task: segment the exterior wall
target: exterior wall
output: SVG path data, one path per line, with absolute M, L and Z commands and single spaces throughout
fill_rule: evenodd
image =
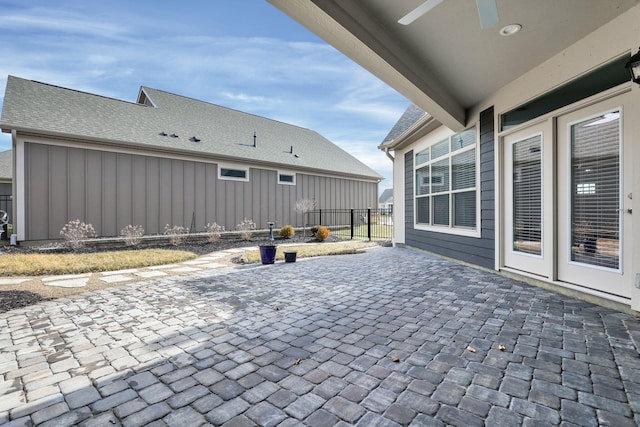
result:
M 640 150 L 637 144 L 628 141 L 637 141 L 640 134 L 640 122 L 632 119 L 640 115 L 640 86 L 629 83 L 544 115 L 512 129 L 501 132 L 498 127 L 501 114 L 514 109 L 526 102 L 550 91 L 624 54 L 634 54 L 638 49 L 638 34 L 640 34 L 640 5 L 637 5 L 622 15 L 594 31 L 565 50 L 559 53 L 493 94 L 469 112 L 471 120 L 478 116 L 479 112 L 491 106 L 495 108 L 496 144 L 496 189 L 500 189 L 499 183 L 506 179 L 503 175 L 502 139 L 521 128 L 547 120 L 554 121 L 556 117 L 630 91 L 629 101 L 625 103 L 623 122 L 626 130 L 623 136 L 626 142 L 623 157 L 632 160 L 633 165 L 637 165 L 640 160 Z M 640 253 L 640 242 L 637 224 L 624 229 L 623 241 L 632 242 L 626 247 L 631 251 L 630 262 L 625 263 L 623 282 L 626 289 L 631 296 L 629 304 L 633 310 L 640 311 Z M 632 167 L 625 171 L 623 194 L 640 194 L 640 168 Z M 590 289 L 558 281 L 556 266 L 550 268 L 551 276 L 545 281 L 582 292 L 591 293 L 602 298 L 613 299 L 612 295 L 601 293 L 595 293 Z M 499 236 L 506 221 L 500 210 L 496 209 L 496 234 Z M 504 264 L 501 256 L 507 248 L 500 245 L 496 254 L 496 269 L 504 269 Z M 499 191 L 496 195 L 496 208 L 504 203 Z M 625 198 L 625 208 L 631 208 L 635 200 Z M 558 174 L 565 173 L 566 166 L 557 164 Z M 551 229 L 557 226 L 552 219 L 546 218 Z M 551 132 L 563 131 L 555 129 Z M 554 257 L 553 262 L 559 263 Z
M 295 201 L 304 198 L 315 199 L 320 208 L 357 208 L 376 207 L 378 183 L 297 173 L 295 185 L 277 184 L 278 171 L 251 167 L 248 182 L 218 179 L 217 163 L 204 161 L 158 157 L 144 154 L 112 152 L 44 143 L 24 142 L 25 220 L 25 240 L 46 240 L 59 238 L 59 231 L 66 222 L 77 218 L 93 225 L 99 236 L 117 236 L 125 225 L 142 225 L 146 234 L 164 233 L 164 225 L 190 227 L 194 214 L 196 231 L 202 231 L 207 223 L 216 222 L 231 231 L 244 218 L 253 220 L 259 228 L 266 228 L 267 221 L 276 221 L 277 226 L 288 224 L 302 227 L 302 217 L 295 212 Z
M 414 189 L 413 185 L 414 163 L 414 151 L 410 150 L 404 154 L 404 195 L 405 205 L 404 212 L 405 238 L 404 242 L 408 245 L 449 257 L 489 268 L 494 268 L 495 244 L 495 194 L 494 151 L 494 131 L 493 108 L 489 108 L 480 114 L 480 169 L 481 215 L 480 219 L 481 231 L 481 237 L 479 238 L 420 230 L 414 228 Z

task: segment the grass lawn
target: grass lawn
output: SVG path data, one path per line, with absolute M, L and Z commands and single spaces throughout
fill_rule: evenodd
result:
M 380 241 L 391 240 L 393 232 L 393 226 L 381 224 L 371 224 L 371 228 L 372 240 Z M 367 224 L 362 224 L 354 227 L 354 239 L 367 240 L 368 231 Z M 331 230 L 331 234 L 341 238 L 350 239 L 351 235 L 351 231 L 349 227 L 339 229 Z
M 139 250 L 98 252 L 83 254 L 8 254 L 2 255 L 0 269 L 0 276 L 28 276 L 74 274 L 93 272 L 113 271 L 182 262 L 196 258 L 196 254 L 187 251 L 155 249 L 143 249 Z

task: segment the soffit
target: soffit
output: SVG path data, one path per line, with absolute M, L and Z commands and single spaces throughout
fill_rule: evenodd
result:
M 637 4 L 640 0 L 603 1 L 599 0 L 496 0 L 500 20 L 497 26 L 482 30 L 474 0 L 446 0 L 407 26 L 397 24 L 399 19 L 423 3 L 424 0 L 371 0 L 357 2 L 337 0 L 312 0 L 293 2 L 269 0 L 299 21 L 300 14 L 309 13 L 311 8 L 300 3 L 310 3 L 360 41 L 360 46 L 376 53 L 377 58 L 362 57 L 354 53 L 355 49 L 341 50 L 406 96 L 417 105 L 451 128 L 459 128 L 465 125 L 465 118 L 458 112 L 469 109 L 502 87 L 561 51 Z M 414 85 L 410 87 L 381 74 L 375 62 L 380 60 L 390 65 Z M 332 40 L 331 27 L 308 20 L 304 24 L 321 37 Z M 524 27 L 519 33 L 509 37 L 498 35 L 501 27 L 515 22 Z M 428 101 L 432 101 L 451 115 L 441 114 Z M 450 117 L 457 118 L 459 127 L 451 121 Z

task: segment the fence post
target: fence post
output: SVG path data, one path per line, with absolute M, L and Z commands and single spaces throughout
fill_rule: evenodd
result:
M 351 209 L 351 213 L 350 226 L 350 230 L 351 240 L 353 240 L 354 234 L 354 209 Z
M 371 241 L 371 208 L 367 208 L 367 232 L 369 241 Z

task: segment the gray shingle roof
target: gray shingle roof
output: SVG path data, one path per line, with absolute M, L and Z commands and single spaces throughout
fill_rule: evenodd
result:
M 396 139 L 406 131 L 425 115 L 427 113 L 415 105 L 411 104 L 405 111 L 396 123 L 392 128 L 384 139 L 381 144 L 384 144 L 392 141 Z
M 393 201 L 393 189 L 385 189 L 379 198 L 379 203 L 392 203 Z
M 8 150 L 0 152 L 0 179 L 12 179 L 12 174 L 13 170 L 12 163 L 12 150 Z
M 119 145 L 145 147 L 167 151 L 209 156 L 223 160 L 255 164 L 266 164 L 285 169 L 303 169 L 368 179 L 382 179 L 379 174 L 316 132 L 311 130 L 148 87 L 141 87 L 141 100 L 148 97 L 155 107 L 120 100 L 9 76 L 7 84 L 0 126 L 5 131 L 13 129 L 47 135 L 56 135 L 109 142 Z M 257 145 L 253 147 L 255 131 Z M 193 137 L 200 140 L 194 143 Z

